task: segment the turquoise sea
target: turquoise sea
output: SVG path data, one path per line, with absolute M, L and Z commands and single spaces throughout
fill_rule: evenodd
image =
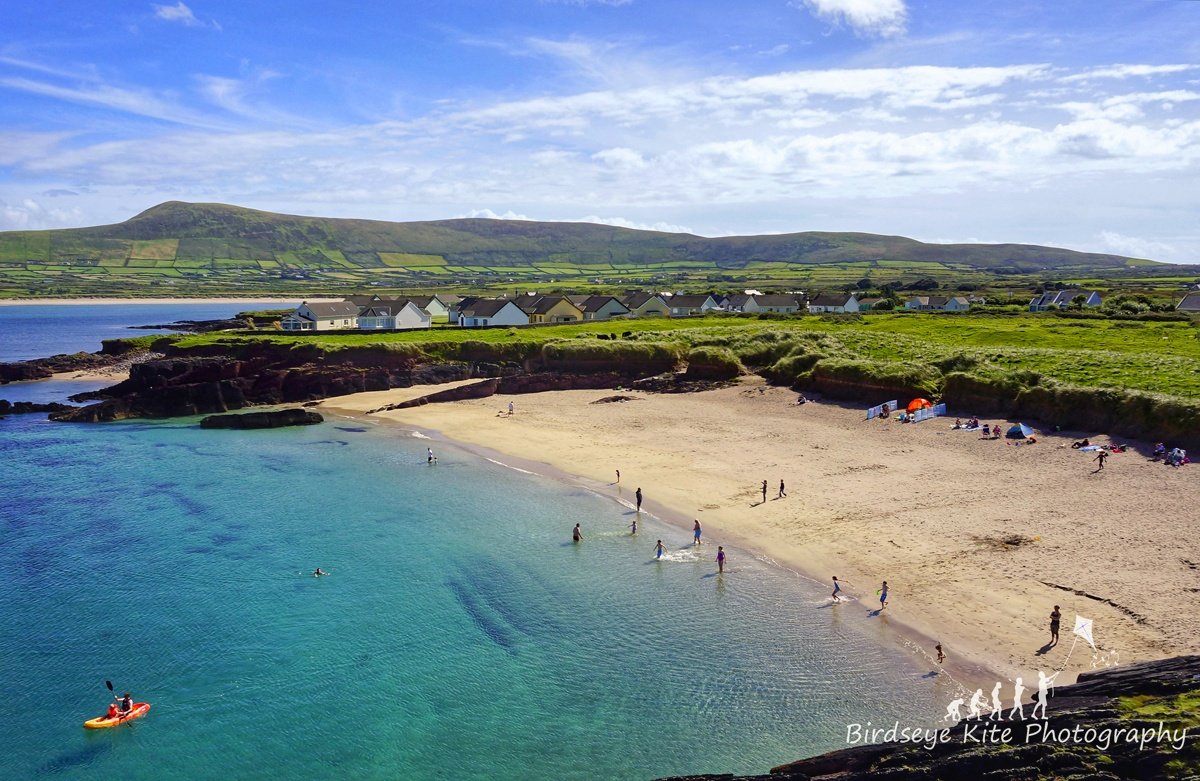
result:
M 7 778 L 239 779 L 358 778 L 399 779 L 639 779 L 700 772 L 763 772 L 776 764 L 841 746 L 848 722 L 935 722 L 945 686 L 860 602 L 829 607 L 826 588 L 740 550 L 730 550 L 731 572 L 716 576 L 712 543 L 694 555 L 689 533 L 646 517 L 632 538 L 627 507 L 578 486 L 527 474 L 437 441 L 438 464 L 425 463 L 427 440 L 403 429 L 332 420 L 316 427 L 258 432 L 204 431 L 191 419 L 94 425 L 54 424 L 37 415 L 0 420 L 0 571 L 7 579 L 0 607 L 0 653 L 9 701 L 9 727 L 0 734 L 0 775 Z M 109 700 L 105 679 L 153 705 L 146 718 L 114 729 L 85 732 L 80 722 L 101 712 Z M 660 536 L 672 551 L 668 561 L 652 562 L 652 546 Z M 580 546 L 569 542 L 576 521 L 587 535 Z M 318 565 L 333 574 L 320 580 L 308 574 Z

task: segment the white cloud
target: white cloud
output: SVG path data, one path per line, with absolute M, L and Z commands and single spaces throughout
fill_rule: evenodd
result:
M 1103 245 L 1111 252 L 1132 257 L 1162 260 L 1175 259 L 1179 253 L 1175 246 L 1164 242 L 1124 235 L 1115 231 L 1104 230 L 1099 233 L 1099 238 Z
M 602 217 L 591 215 L 570 221 L 583 222 L 650 231 L 693 234 L 694 232 L 688 227 L 665 222 L 646 223 L 634 221 L 619 217 Z
M 1081 73 L 1066 76 L 1061 80 L 1068 83 L 1104 79 L 1124 79 L 1134 77 L 1141 77 L 1174 74 L 1196 69 L 1200 66 L 1192 64 L 1147 65 L 1122 64 L 1117 65 L 1090 69 Z
M 907 9 L 903 0 L 803 0 L 803 4 L 819 18 L 834 24 L 844 24 L 853 29 L 856 34 L 868 36 L 891 37 L 902 34 L 905 30 L 907 18 Z M 793 0 L 792 5 L 799 7 L 799 3 Z
M 194 15 L 190 8 L 181 1 L 174 6 L 170 6 L 153 4 L 156 17 L 165 21 L 178 22 L 190 26 L 201 26 L 200 22 Z
M 16 203 L 10 203 L 0 199 L 0 229 L 11 230 L 35 230 L 64 227 L 78 224 L 83 214 L 79 208 L 65 209 L 46 209 L 40 202 L 26 198 Z
M 220 32 L 221 26 L 214 20 L 204 23 L 196 17 L 193 11 L 181 0 L 175 6 L 152 4 L 155 12 L 155 17 L 164 21 L 179 23 L 191 27 L 209 27 Z
M 533 218 L 509 210 L 502 213 L 497 213 L 489 208 L 472 210 L 464 215 L 460 215 L 461 218 L 474 218 L 504 220 L 527 221 L 533 221 Z

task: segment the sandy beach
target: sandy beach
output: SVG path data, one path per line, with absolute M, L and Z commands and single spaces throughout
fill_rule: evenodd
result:
M 314 302 L 340 301 L 340 298 L 294 296 L 287 298 L 247 298 L 227 297 L 205 298 L 25 298 L 10 298 L 0 299 L 0 306 L 35 305 L 106 305 L 129 304 L 150 304 L 163 305 L 177 303 L 200 304 L 242 304 L 251 305 L 266 304 L 297 305 L 303 300 Z
M 981 439 L 976 432 L 951 430 L 952 418 L 905 425 L 891 420 L 867 420 L 858 407 L 814 402 L 794 407 L 795 394 L 752 377 L 736 387 L 692 394 L 630 394 L 632 402 L 593 404 L 614 391 L 563 391 L 429 405 L 368 416 L 370 420 L 438 432 L 452 440 L 490 449 L 567 473 L 594 489 L 627 503 L 641 486 L 648 509 L 680 525 L 680 543 L 690 539 L 691 518 L 701 519 L 706 542 L 735 544 L 825 583 L 836 573 L 857 600 L 836 608 L 849 620 L 879 620 L 894 630 L 891 640 L 932 658 L 934 642 L 941 641 L 947 654 L 946 671 L 963 680 L 982 681 L 994 673 L 1010 678 L 1062 667 L 1061 684 L 1094 667 L 1200 651 L 1193 627 L 1200 614 L 1200 544 L 1191 510 L 1200 500 L 1193 464 L 1176 469 L 1149 460 L 1147 451 L 1114 454 L 1100 473 L 1090 454 L 1070 449 L 1073 435 L 1041 436 L 1036 444 Z M 320 405 L 326 413 L 356 416 L 389 403 L 440 389 L 431 386 L 338 397 Z M 1076 614 L 1092 619 L 1098 651 L 1072 639 Z M 1049 614 L 1056 603 L 1063 609 L 1061 641 L 1049 648 Z M 891 599 L 881 616 L 876 592 L 886 579 Z M 516 415 L 498 415 L 512 400 Z M 786 481 L 786 498 L 777 498 L 780 480 Z M 762 502 L 761 481 L 768 481 L 767 502 Z

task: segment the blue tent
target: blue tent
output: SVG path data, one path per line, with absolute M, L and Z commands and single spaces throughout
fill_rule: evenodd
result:
M 1030 427 L 1022 423 L 1015 423 L 1006 433 L 1007 438 L 1018 439 L 1024 439 L 1034 435 L 1034 430 Z

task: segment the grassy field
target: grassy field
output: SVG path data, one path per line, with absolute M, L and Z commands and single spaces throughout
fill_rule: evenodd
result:
M 327 350 L 374 345 L 414 348 L 435 355 L 454 353 L 462 343 L 476 343 L 527 354 L 552 341 L 580 339 L 677 343 L 682 350 L 700 347 L 726 347 L 748 366 L 765 369 L 790 356 L 816 355 L 822 358 L 927 367 L 939 375 L 964 368 L 982 376 L 1038 375 L 1066 385 L 1147 392 L 1187 398 L 1200 398 L 1200 331 L 1195 322 L 1151 322 L 1120 320 L 1076 320 L 1049 315 L 949 315 L 897 313 L 864 317 L 812 316 L 771 319 L 720 316 L 589 323 L 505 329 L 463 329 L 447 327 L 386 334 L 337 334 L 295 336 L 272 332 L 237 335 L 215 333 L 181 337 L 176 344 L 182 348 L 219 344 L 237 345 L 260 340 L 292 345 L 319 345 Z

